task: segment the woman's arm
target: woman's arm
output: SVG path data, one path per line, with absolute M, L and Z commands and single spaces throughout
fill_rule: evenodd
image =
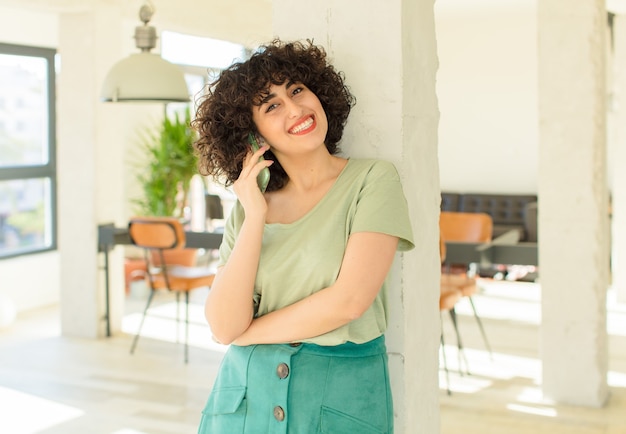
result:
M 205 305 L 205 314 L 215 339 L 222 343 L 229 343 L 249 326 L 253 316 L 253 289 L 259 259 L 263 225 L 255 224 L 247 217 L 242 226 L 228 262 L 219 269 L 207 297 Z
M 259 261 L 267 208 L 267 204 L 257 185 L 256 178 L 261 169 L 270 165 L 272 160 L 258 162 L 259 156 L 269 148 L 264 146 L 256 152 L 249 154 L 246 159 L 240 177 L 234 184 L 234 190 L 245 212 L 245 217 L 227 263 L 217 273 L 208 295 L 205 305 L 205 314 L 214 337 L 220 342 L 227 344 L 240 335 L 248 328 L 253 318 L 253 297 L 254 285 Z
M 398 243 L 398 238 L 386 234 L 370 232 L 363 232 L 350 235 L 338 278 L 334 284 L 291 305 L 265 315 L 253 320 L 245 332 L 232 342 L 237 345 L 247 345 L 265 343 L 285 343 L 314 337 L 336 329 L 361 316 L 370 306 L 376 297 L 392 265 Z

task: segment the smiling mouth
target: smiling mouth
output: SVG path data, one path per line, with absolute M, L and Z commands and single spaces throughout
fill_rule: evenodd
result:
M 300 134 L 306 132 L 311 129 L 314 125 L 314 120 L 312 116 L 310 116 L 289 130 L 290 135 L 291 134 Z

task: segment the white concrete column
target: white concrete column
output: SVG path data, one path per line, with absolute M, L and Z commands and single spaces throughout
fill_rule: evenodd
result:
M 613 34 L 614 38 L 613 53 L 613 100 L 614 104 L 612 136 L 615 141 L 612 147 L 611 159 L 613 170 L 612 183 L 612 283 L 617 293 L 617 300 L 622 303 L 626 303 L 626 173 L 623 169 L 626 165 L 626 15 L 616 15 L 613 22 Z
M 60 18 L 59 53 L 61 57 L 61 68 L 58 86 L 58 136 L 59 248 L 61 260 L 61 316 L 62 334 L 72 336 L 93 337 L 104 336 L 105 330 L 104 315 L 105 311 L 104 274 L 99 270 L 103 263 L 97 252 L 97 225 L 101 222 L 115 222 L 116 212 L 125 206 L 119 187 L 115 196 L 105 193 L 120 185 L 123 168 L 123 142 L 117 139 L 115 118 L 103 115 L 98 92 L 107 67 L 122 56 L 120 38 L 121 22 L 119 8 L 100 5 L 97 10 L 62 14 Z M 121 288 L 121 252 L 112 254 L 112 288 Z M 112 294 L 113 330 L 119 328 L 122 296 Z
M 605 46 L 606 14 L 604 0 L 573 2 L 566 0 L 538 0 L 538 64 L 540 135 L 539 170 L 539 250 L 542 299 L 541 349 L 543 373 L 543 389 L 545 396 L 564 403 L 596 407 L 604 404 L 608 395 L 607 377 L 608 361 L 606 319 L 606 298 L 609 264 L 608 197 L 606 175 L 606 139 Z
M 437 63 L 434 25 L 433 0 L 393 0 L 385 2 L 369 2 L 322 0 L 314 2 L 300 3 L 287 0 L 273 0 L 274 34 L 285 40 L 313 38 L 315 42 L 324 46 L 337 69 L 344 72 L 349 86 L 358 99 L 342 141 L 343 154 L 354 157 L 375 157 L 392 161 L 400 171 L 412 218 L 417 248 L 397 261 L 392 271 L 390 300 L 392 313 L 387 338 L 396 417 L 396 433 L 431 434 L 439 432 L 438 352 L 440 332 L 438 307 L 439 285 L 438 233 L 439 181 L 437 154 L 437 129 L 439 117 L 435 93 L 435 78 Z

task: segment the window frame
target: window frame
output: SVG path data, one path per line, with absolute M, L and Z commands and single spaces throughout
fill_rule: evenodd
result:
M 56 77 L 55 68 L 56 50 L 49 48 L 0 43 L 0 54 L 42 58 L 46 60 L 47 68 L 46 74 L 47 82 L 48 129 L 47 133 L 48 143 L 48 160 L 47 164 L 24 166 L 12 166 L 0 167 L 0 181 L 5 181 L 25 179 L 50 179 L 50 245 L 29 249 L 22 249 L 12 252 L 0 253 L 0 260 L 57 250 L 58 245 L 57 214 L 57 183 L 56 174 L 57 170 L 56 151 Z

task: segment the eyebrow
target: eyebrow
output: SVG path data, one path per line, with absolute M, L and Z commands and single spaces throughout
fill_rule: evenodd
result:
M 274 93 L 269 93 L 260 100 L 259 106 L 260 106 L 268 102 L 277 95 Z
M 260 106 L 268 102 L 277 95 L 275 93 L 269 93 L 263 97 L 260 101 L 259 106 Z M 286 83 L 286 89 L 288 89 L 292 86 L 298 83 L 289 79 Z

